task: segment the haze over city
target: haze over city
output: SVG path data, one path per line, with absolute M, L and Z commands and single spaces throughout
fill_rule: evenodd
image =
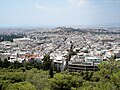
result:
M 76 25 L 76 26 L 83 25 L 87 26 L 94 25 L 92 26 L 99 25 L 119 25 L 120 23 L 120 0 L 0 0 L 0 27 L 11 27 L 34 26 L 59 26 Z

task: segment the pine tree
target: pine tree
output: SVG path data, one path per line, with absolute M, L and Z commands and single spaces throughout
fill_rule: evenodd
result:
M 49 72 L 50 77 L 53 78 L 54 75 L 53 70 L 53 65 L 51 65 Z

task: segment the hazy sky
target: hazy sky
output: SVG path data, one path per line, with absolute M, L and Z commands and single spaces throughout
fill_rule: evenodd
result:
M 43 26 L 47 25 L 48 26 L 53 25 L 51 26 L 58 25 L 89 25 L 108 24 L 120 24 L 120 0 L 0 0 L 0 26 L 35 26 L 39 25 Z

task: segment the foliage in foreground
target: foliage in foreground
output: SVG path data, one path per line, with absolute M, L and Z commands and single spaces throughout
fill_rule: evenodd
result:
M 120 67 L 119 69 L 120 62 L 112 61 L 108 61 L 110 62 L 104 62 L 99 65 L 100 70 L 96 72 L 89 71 L 73 72 L 68 72 L 66 71 L 59 73 L 54 72 L 54 77 L 52 78 L 50 77 L 49 72 L 50 71 L 45 71 L 34 68 L 33 68 L 29 70 L 25 70 L 25 71 L 20 68 L 18 69 L 12 69 L 6 68 L 0 69 L 0 90 L 120 90 Z

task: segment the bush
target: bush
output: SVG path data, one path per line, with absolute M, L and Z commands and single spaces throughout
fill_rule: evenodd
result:
M 16 83 L 8 85 L 8 87 L 4 90 L 37 90 L 34 88 L 36 87 L 31 84 L 27 82 L 19 82 L 21 83 Z
M 36 89 L 38 90 L 42 90 L 46 88 L 49 88 L 49 72 L 48 71 L 38 70 L 34 68 L 28 71 L 27 72 L 26 81 L 30 83 L 35 86 Z

